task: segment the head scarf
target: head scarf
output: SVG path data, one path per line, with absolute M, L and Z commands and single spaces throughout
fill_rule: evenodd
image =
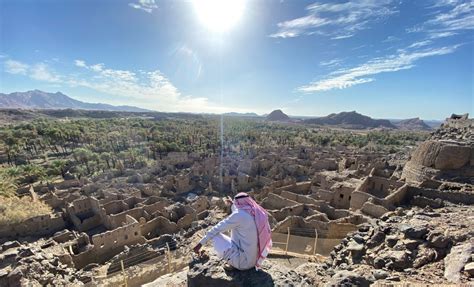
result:
M 241 209 L 247 212 L 254 217 L 257 229 L 258 237 L 258 254 L 256 264 L 256 270 L 260 269 L 262 263 L 267 256 L 272 246 L 271 231 L 268 219 L 268 215 L 265 209 L 256 203 L 248 194 L 241 192 L 235 196 L 233 203 L 237 209 Z

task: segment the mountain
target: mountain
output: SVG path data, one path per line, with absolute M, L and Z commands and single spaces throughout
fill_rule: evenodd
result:
M 290 121 L 290 120 L 289 116 L 284 113 L 279 109 L 271 112 L 270 114 L 266 116 L 266 120 L 269 121 Z
M 255 113 L 243 113 L 233 112 L 230 112 L 222 114 L 225 116 L 236 117 L 259 117 L 259 115 Z
M 380 119 L 372 119 L 372 118 L 358 113 L 354 111 L 350 112 L 333 113 L 328 116 L 304 120 L 303 122 L 309 124 L 325 125 L 338 126 L 345 128 L 357 129 L 376 128 L 380 127 L 387 128 L 391 128 L 395 129 L 398 128 L 388 120 Z
M 138 112 L 148 112 L 148 110 L 132 106 L 116 106 L 100 103 L 88 103 L 76 100 L 60 92 L 54 93 L 49 93 L 38 90 L 32 90 L 34 91 L 20 92 L 16 92 L 8 94 L 0 93 L 0 108 L 38 109 L 72 109 L 95 110 L 121 111 Z
M 411 118 L 413 119 L 409 119 L 401 120 L 396 122 L 392 122 L 400 129 L 405 130 L 423 130 L 427 131 L 432 130 L 432 128 L 419 118 Z

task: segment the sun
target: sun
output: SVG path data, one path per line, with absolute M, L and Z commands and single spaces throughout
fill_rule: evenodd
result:
M 224 32 L 229 30 L 235 26 L 239 21 L 244 11 L 245 5 L 245 0 L 193 0 L 196 12 L 201 22 L 205 26 L 210 30 L 216 32 Z

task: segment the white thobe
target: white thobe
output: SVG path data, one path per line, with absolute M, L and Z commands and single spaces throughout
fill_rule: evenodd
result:
M 240 270 L 246 270 L 255 267 L 258 253 L 258 239 L 256 223 L 253 217 L 246 211 L 233 208 L 233 213 L 209 230 L 205 236 L 201 239 L 200 243 L 203 245 L 207 243 L 210 239 L 213 239 L 214 247 L 219 257 L 234 267 Z M 231 239 L 222 233 L 231 229 Z

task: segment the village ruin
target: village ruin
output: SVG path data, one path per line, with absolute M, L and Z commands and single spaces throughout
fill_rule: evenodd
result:
M 0 286 L 111 286 L 118 283 L 110 278 L 121 272 L 121 261 L 129 271 L 141 263 L 162 257 L 170 249 L 183 255 L 182 266 L 188 266 L 191 243 L 207 228 L 230 212 L 221 198 L 243 191 L 250 193 L 270 214 L 270 223 L 274 233 L 286 234 L 289 229 L 316 230 L 320 242 L 318 250 L 309 251 L 327 259 L 325 277 L 335 279 L 326 271 L 332 268 L 334 274 L 362 262 L 378 272 L 375 280 L 388 280 L 395 275 L 380 276 L 380 272 L 402 272 L 416 263 L 416 268 L 442 261 L 458 248 L 469 256 L 446 263 L 436 283 L 455 284 L 473 282 L 474 222 L 474 121 L 466 117 L 453 116 L 405 158 L 397 159 L 373 152 L 301 147 L 286 150 L 281 147 L 266 147 L 245 156 L 236 152 L 219 157 L 181 152 L 170 152 L 160 160 L 156 166 L 136 170 L 126 169 L 119 173 L 107 172 L 95 178 L 71 178 L 60 182 L 23 187 L 17 192 L 45 202 L 54 210 L 53 214 L 32 218 L 20 224 L 0 227 Z M 413 235 L 420 227 L 411 225 L 400 231 L 383 231 L 383 224 L 403 219 L 411 208 L 418 208 L 416 212 L 432 213 L 441 208 L 457 208 L 462 210 L 466 234 L 455 238 L 447 234 L 436 235 L 424 225 L 420 233 Z M 138 286 L 152 281 L 167 273 L 168 269 L 164 260 L 156 262 L 156 270 L 134 270 L 129 279 L 128 286 Z M 299 269 L 299 273 L 311 274 L 320 269 L 314 262 Z M 298 283 L 310 286 L 322 278 L 309 275 Z M 385 257 L 370 252 L 375 248 L 391 253 Z M 457 262 L 458 266 L 446 271 L 452 262 Z M 173 272 L 180 271 L 177 263 Z M 444 248 L 446 254 L 438 253 Z

